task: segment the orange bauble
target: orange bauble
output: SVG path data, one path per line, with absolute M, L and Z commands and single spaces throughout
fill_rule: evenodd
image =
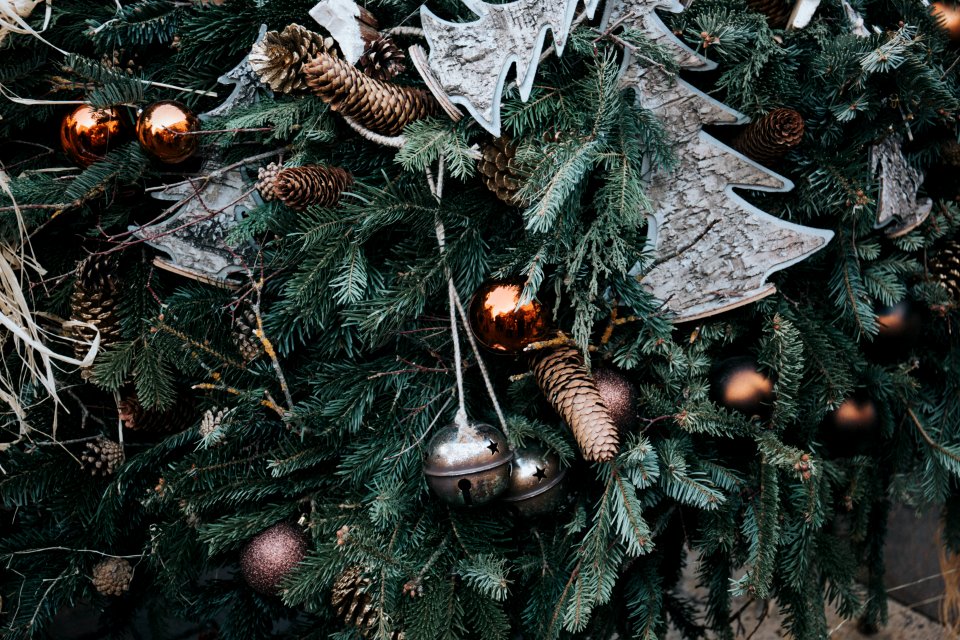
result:
M 185 161 L 195 153 L 199 143 L 199 137 L 194 133 L 200 130 L 200 122 L 196 115 L 182 104 L 172 101 L 162 101 L 150 105 L 143 109 L 137 123 L 137 136 L 144 149 L 164 163 L 173 164 Z
M 471 302 L 469 315 L 471 328 L 476 339 L 487 348 L 493 351 L 508 354 L 516 354 L 532 343 L 549 338 L 552 334 L 548 311 L 537 299 L 517 307 L 523 292 L 523 283 L 515 280 L 486 282 L 478 289 Z
M 931 12 L 937 19 L 940 25 L 946 30 L 953 41 L 960 41 L 960 5 L 954 3 L 949 1 L 931 2 Z
M 111 108 L 98 110 L 88 105 L 80 105 L 63 118 L 60 131 L 61 145 L 64 153 L 80 166 L 86 167 L 103 158 L 109 149 L 116 146 L 126 131 L 119 109 Z
M 774 381 L 759 370 L 757 364 L 751 357 L 739 356 L 726 359 L 718 363 L 711 375 L 711 394 L 714 401 L 723 406 L 740 412 L 749 417 L 769 418 L 774 400 Z

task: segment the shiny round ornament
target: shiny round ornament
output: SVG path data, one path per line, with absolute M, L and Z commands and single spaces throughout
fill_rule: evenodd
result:
M 200 130 L 201 124 L 196 115 L 182 104 L 172 101 L 161 101 L 150 105 L 143 109 L 139 116 L 137 124 L 137 136 L 144 149 L 163 162 L 169 164 L 177 164 L 190 158 L 198 150 L 199 138 L 195 133 Z
M 873 359 L 883 362 L 891 362 L 905 359 L 916 345 L 921 335 L 923 327 L 923 321 L 917 304 L 906 299 L 892 306 L 882 308 L 877 311 L 877 324 L 878 330 L 871 343 L 866 346 L 866 350 Z
M 611 368 L 599 368 L 593 372 L 594 382 L 611 419 L 622 430 L 628 430 L 636 425 L 638 416 L 636 407 L 637 393 L 635 386 L 621 373 Z
M 428 444 L 428 455 L 424 462 L 424 471 L 429 485 L 442 500 L 452 504 L 466 506 L 478 506 L 492 501 L 506 490 L 509 484 L 511 463 L 513 454 L 504 435 L 497 429 L 489 425 L 480 423 L 470 423 L 462 427 L 451 425 L 437 432 Z
M 729 409 L 738 411 L 749 417 L 766 418 L 770 415 L 774 399 L 773 382 L 770 377 L 759 371 L 757 364 L 751 357 L 739 356 L 726 359 L 718 364 L 711 375 L 711 395 L 715 402 Z
M 300 529 L 290 524 L 281 523 L 267 529 L 252 539 L 243 550 L 240 561 L 243 578 L 252 588 L 263 594 L 276 594 L 280 581 L 305 557 L 307 550 L 307 539 Z
M 61 124 L 60 135 L 61 145 L 64 152 L 70 159 L 82 167 L 86 167 L 103 158 L 108 151 L 124 139 L 126 130 L 120 111 L 115 108 L 102 109 L 98 110 L 88 105 L 80 105 L 64 117 Z
M 548 310 L 541 302 L 534 300 L 518 306 L 522 297 L 523 283 L 514 279 L 505 281 L 491 281 L 483 284 L 474 295 L 469 308 L 470 327 L 475 337 L 483 346 L 492 351 L 507 354 L 516 354 L 532 343 L 549 338 L 552 334 Z
M 521 515 L 527 517 L 534 517 L 554 512 L 561 505 L 566 493 L 565 478 L 568 470 L 561 467 L 559 457 L 555 454 L 538 445 L 532 445 L 515 451 L 511 470 L 509 487 L 501 499 L 515 506 Z
M 879 413 L 875 403 L 862 392 L 857 392 L 843 401 L 836 409 L 828 413 L 821 427 L 822 437 L 829 450 L 836 456 L 847 457 L 862 453 L 874 437 L 879 426 Z
M 948 33 L 951 40 L 955 42 L 960 42 L 960 4 L 948 0 L 931 3 L 931 14 L 936 18 L 938 22 Z

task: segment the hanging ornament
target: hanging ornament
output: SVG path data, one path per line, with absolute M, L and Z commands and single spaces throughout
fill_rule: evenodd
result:
M 960 242 L 956 239 L 949 239 L 942 244 L 930 260 L 928 267 L 928 271 L 933 280 L 945 289 L 955 304 L 960 304 Z
M 532 517 L 552 513 L 561 505 L 566 493 L 564 479 L 568 471 L 560 466 L 559 456 L 539 445 L 532 445 L 515 451 L 511 472 L 509 487 L 501 499 L 516 507 L 520 514 L 526 517 Z
M 504 137 L 500 137 L 482 146 L 481 157 L 478 166 L 479 172 L 486 187 L 505 203 L 516 206 L 521 205 L 518 194 L 524 180 L 524 176 L 517 166 L 516 161 L 517 147 Z
M 734 141 L 732 146 L 752 159 L 766 165 L 774 165 L 784 157 L 786 153 L 800 144 L 804 134 L 804 120 L 801 114 L 793 109 L 777 108 L 757 120 L 750 123 Z
M 266 167 L 260 169 L 257 189 L 265 201 L 277 199 L 292 209 L 303 210 L 310 206 L 332 207 L 337 204 L 344 190 L 353 183 L 353 176 L 345 170 L 334 166 L 312 165 L 282 168 L 274 162 Z
M 848 457 L 862 453 L 874 437 L 879 425 L 879 414 L 875 403 L 862 392 L 857 392 L 842 402 L 837 408 L 827 414 L 821 427 L 822 438 L 830 451 L 838 457 Z
M 287 94 L 305 91 L 307 87 L 303 73 L 303 66 L 321 52 L 328 52 L 332 55 L 336 55 L 333 40 L 323 36 L 297 24 L 289 24 L 281 31 L 268 31 L 252 48 L 247 60 L 254 73 L 274 91 Z
M 193 156 L 199 145 L 199 138 L 195 133 L 201 129 L 200 121 L 194 113 L 185 106 L 175 101 L 162 101 L 146 106 L 139 115 L 136 129 L 138 138 L 143 148 L 163 162 L 169 164 L 181 163 Z
M 92 571 L 92 581 L 95 588 L 101 595 L 120 596 L 128 591 L 133 575 L 133 568 L 127 559 L 109 557 L 95 564 Z
M 601 398 L 612 420 L 622 432 L 631 429 L 636 425 L 638 417 L 636 405 L 637 401 L 637 392 L 635 386 L 622 373 L 610 368 L 599 368 L 593 371 L 593 378 Z
M 475 293 L 469 307 L 470 328 L 478 342 L 491 351 L 507 354 L 516 354 L 532 343 L 546 339 L 552 335 L 548 309 L 536 299 L 520 305 L 523 293 L 523 283 L 517 280 L 494 280 L 484 283 Z
M 950 0 L 941 0 L 930 4 L 931 10 L 931 14 L 936 18 L 939 25 L 946 30 L 951 40 L 955 42 L 960 42 L 960 6 Z
M 427 447 L 427 456 L 424 462 L 424 471 L 429 485 L 442 500 L 455 505 L 478 506 L 492 501 L 508 488 L 510 476 L 510 463 L 514 455 L 505 437 L 498 429 L 484 423 L 468 423 L 464 426 L 452 425 L 444 428 L 434 435 Z
M 300 529 L 290 524 L 280 523 L 269 528 L 255 536 L 242 551 L 240 561 L 242 574 L 248 585 L 260 593 L 272 595 L 276 594 L 280 583 L 305 556 L 307 551 L 307 539 Z
M 865 348 L 872 358 L 881 362 L 890 362 L 902 360 L 908 356 L 918 341 L 922 332 L 923 322 L 918 306 L 907 298 L 892 306 L 880 308 L 877 312 L 876 322 L 878 330 L 872 341 Z
M 355 627 L 363 638 L 375 638 L 380 620 L 380 613 L 376 607 L 372 598 L 367 592 L 371 584 L 370 578 L 366 575 L 361 567 L 355 566 L 347 569 L 336 578 L 333 585 L 331 596 L 331 603 L 338 617 L 348 626 Z M 405 634 L 401 631 L 393 631 L 388 637 L 392 640 L 404 640 Z
M 96 331 L 88 326 L 78 327 L 74 330 L 74 337 L 79 341 L 74 344 L 74 349 L 77 359 L 82 359 L 95 335 L 99 332 L 101 349 L 116 342 L 121 339 L 121 328 L 117 308 L 118 304 L 121 300 L 121 288 L 116 272 L 117 266 L 116 261 L 107 256 L 94 254 L 80 262 L 77 268 L 76 279 L 70 300 L 71 310 L 71 320 L 87 323 L 96 327 Z M 91 375 L 89 371 L 84 371 L 87 376 Z
M 78 165 L 86 167 L 103 158 L 108 151 L 126 138 L 126 128 L 120 112 L 117 108 L 95 109 L 88 105 L 80 105 L 65 116 L 61 124 L 60 133 L 61 146 L 65 154 Z
M 113 474 L 118 466 L 122 464 L 125 458 L 123 445 L 101 436 L 85 445 L 85 449 L 80 458 L 84 467 L 92 475 L 108 476 Z
M 869 165 L 873 174 L 879 182 L 876 229 L 885 227 L 884 234 L 893 238 L 905 235 L 925 221 L 932 210 L 932 200 L 928 198 L 918 198 L 918 191 L 924 179 L 923 173 L 909 165 L 902 149 L 902 139 L 897 135 L 890 135 L 881 143 L 870 148 Z
M 609 462 L 616 456 L 619 450 L 619 435 L 617 426 L 611 418 L 593 379 L 587 372 L 580 352 L 574 348 L 565 346 L 537 354 L 534 358 L 532 368 L 539 387 L 551 405 L 570 427 L 584 458 L 592 462 Z
M 715 402 L 729 409 L 738 411 L 751 418 L 756 417 L 764 419 L 770 416 L 774 399 L 773 382 L 770 377 L 759 371 L 756 361 L 747 356 L 738 356 L 724 360 L 717 364 L 711 375 L 711 394 Z

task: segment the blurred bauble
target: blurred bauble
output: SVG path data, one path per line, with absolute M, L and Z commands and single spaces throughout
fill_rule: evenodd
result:
M 632 428 L 637 423 L 637 411 L 636 407 L 637 397 L 636 388 L 623 374 L 615 370 L 607 368 L 599 368 L 593 371 L 593 378 L 597 388 L 610 417 L 620 430 L 626 430 Z
M 875 360 L 889 362 L 906 358 L 918 341 L 924 326 L 918 305 L 906 299 L 892 306 L 880 308 L 877 312 L 877 320 L 878 332 L 866 349 L 867 353 Z
M 182 104 L 172 101 L 161 101 L 145 107 L 140 114 L 137 124 L 137 136 L 144 149 L 164 163 L 175 164 L 189 159 L 198 149 L 199 139 L 195 133 L 201 129 L 201 122 L 194 113 Z
M 431 488 L 444 501 L 456 505 L 475 506 L 490 502 L 506 490 L 510 481 L 510 464 L 513 454 L 504 435 L 497 429 L 489 425 L 480 423 L 470 423 L 462 427 L 451 425 L 437 432 L 428 445 L 428 455 L 424 462 L 424 472 Z
M 713 400 L 724 407 L 738 411 L 749 417 L 766 418 L 770 416 L 774 399 L 773 380 L 767 375 L 759 371 L 756 361 L 749 356 L 737 356 L 720 361 L 711 374 L 711 395 Z
M 469 315 L 471 330 L 478 341 L 491 351 L 509 354 L 516 354 L 532 343 L 548 338 L 552 333 L 549 316 L 549 312 L 541 302 L 534 300 L 519 306 L 523 291 L 522 281 L 513 280 L 487 281 L 476 291 L 470 304 Z
M 561 504 L 566 494 L 565 477 L 568 471 L 561 467 L 559 457 L 555 454 L 538 445 L 532 445 L 515 451 L 508 488 L 502 499 L 514 505 L 521 515 L 528 517 L 538 516 L 554 512 Z
M 875 403 L 861 391 L 844 400 L 838 408 L 828 413 L 823 422 L 821 432 L 823 441 L 834 455 L 843 457 L 855 455 L 862 452 L 877 430 L 879 423 L 879 415 Z
M 960 42 L 960 5 L 948 0 L 930 3 L 931 13 L 937 20 L 940 25 L 948 32 L 950 39 L 956 42 Z
M 64 152 L 70 159 L 82 167 L 86 167 L 103 158 L 108 151 L 124 139 L 126 130 L 120 111 L 114 108 L 96 110 L 88 105 L 80 105 L 64 117 L 61 125 L 60 134 L 61 145 Z
M 307 549 L 307 539 L 300 529 L 290 524 L 281 523 L 267 529 L 253 538 L 243 550 L 240 562 L 243 577 L 250 587 L 261 593 L 268 594 L 276 594 L 280 582 L 305 556 Z

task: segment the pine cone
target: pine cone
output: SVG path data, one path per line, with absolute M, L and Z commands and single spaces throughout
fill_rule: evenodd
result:
M 276 197 L 287 206 L 296 210 L 302 210 L 311 205 L 328 207 L 336 205 L 343 191 L 353 182 L 353 176 L 347 171 L 336 166 L 307 165 L 299 167 L 289 167 L 280 170 L 273 184 L 273 191 Z
M 253 310 L 248 306 L 244 306 L 237 313 L 234 319 L 233 339 L 244 361 L 250 362 L 260 357 L 263 353 L 263 344 L 255 332 L 257 328 L 257 319 Z
M 584 458 L 593 462 L 607 462 L 615 457 L 619 449 L 619 436 L 617 428 L 604 404 L 594 381 L 586 371 L 582 357 L 578 351 L 571 347 L 561 347 L 536 356 L 533 363 L 533 372 L 542 391 L 550 403 L 571 428 Z
M 733 143 L 733 147 L 757 162 L 766 165 L 773 165 L 790 150 L 801 143 L 804 133 L 804 118 L 794 109 L 778 108 L 759 119 L 750 123 Z
M 370 44 L 357 63 L 360 69 L 368 76 L 376 80 L 387 81 L 392 79 L 404 71 L 406 67 L 404 63 L 405 55 L 402 51 L 389 36 L 380 36 Z
M 100 594 L 118 596 L 128 591 L 133 574 L 133 569 L 129 562 L 122 558 L 106 558 L 93 567 L 92 583 Z
M 518 168 L 515 161 L 517 149 L 509 140 L 501 137 L 495 139 L 490 143 L 484 145 L 482 149 L 482 156 L 479 162 L 479 170 L 483 180 L 488 189 L 496 194 L 499 199 L 511 205 L 521 205 L 518 192 L 525 177 Z
M 930 274 L 936 282 L 945 288 L 955 303 L 960 303 L 960 241 L 952 239 L 945 242 L 941 248 L 934 254 L 928 266 Z
M 112 475 L 115 471 L 125 460 L 124 450 L 121 444 L 101 436 L 85 445 L 85 449 L 81 456 L 81 461 L 86 469 L 94 476 L 100 475 L 105 476 Z
M 116 311 L 120 290 L 118 280 L 115 273 L 116 266 L 115 261 L 105 256 L 91 255 L 78 265 L 77 276 L 71 298 L 71 319 L 92 324 L 99 330 L 101 348 L 119 340 L 121 336 L 120 323 Z M 79 359 L 85 356 L 96 333 L 93 329 L 86 327 L 76 327 L 73 336 L 80 341 L 74 345 L 75 355 Z
M 297 24 L 289 24 L 282 32 L 274 31 L 267 32 L 262 40 L 253 46 L 248 57 L 251 66 L 256 74 L 275 91 L 287 94 L 305 90 L 307 86 L 302 72 L 305 64 L 320 52 L 327 52 L 335 56 L 332 38 L 326 38 Z
M 376 631 L 378 624 L 378 613 L 373 603 L 373 599 L 366 592 L 371 582 L 360 567 L 351 567 L 338 576 L 333 585 L 331 601 L 338 617 L 344 620 L 347 625 L 355 626 L 363 637 L 372 637 Z M 393 631 L 390 637 L 394 640 L 404 640 L 405 634 L 401 631 Z
M 128 53 L 124 48 L 114 49 L 111 53 L 102 55 L 101 59 L 101 63 L 103 67 L 131 76 L 138 74 L 142 71 L 142 66 L 138 61 L 135 53 Z
M 256 188 L 262 197 L 264 201 L 268 202 L 277 198 L 275 187 L 275 181 L 282 167 L 278 164 L 273 162 L 265 167 L 258 168 L 258 180 Z
M 786 27 L 793 8 L 793 3 L 789 3 L 784 0 L 747 0 L 747 5 L 752 11 L 763 14 L 767 18 L 768 26 L 773 29 L 783 29 Z
M 200 436 L 207 439 L 221 426 L 230 413 L 229 409 L 216 408 L 208 410 L 204 413 L 199 429 Z
M 128 429 L 150 433 L 171 433 L 186 430 L 194 421 L 194 408 L 191 402 L 182 395 L 178 397 L 173 406 L 166 410 L 144 409 L 134 392 L 119 402 L 118 409 L 118 417 Z
M 944 163 L 954 167 L 960 167 L 960 142 L 958 142 L 952 138 L 943 142 L 940 147 L 941 157 Z
M 375 80 L 365 75 L 353 66 L 326 53 L 321 53 L 304 67 L 307 83 L 313 92 L 330 105 L 331 109 L 354 120 L 362 126 L 376 133 L 387 136 L 398 136 L 407 125 L 416 120 L 432 115 L 438 111 L 438 106 L 431 94 L 419 89 Z

